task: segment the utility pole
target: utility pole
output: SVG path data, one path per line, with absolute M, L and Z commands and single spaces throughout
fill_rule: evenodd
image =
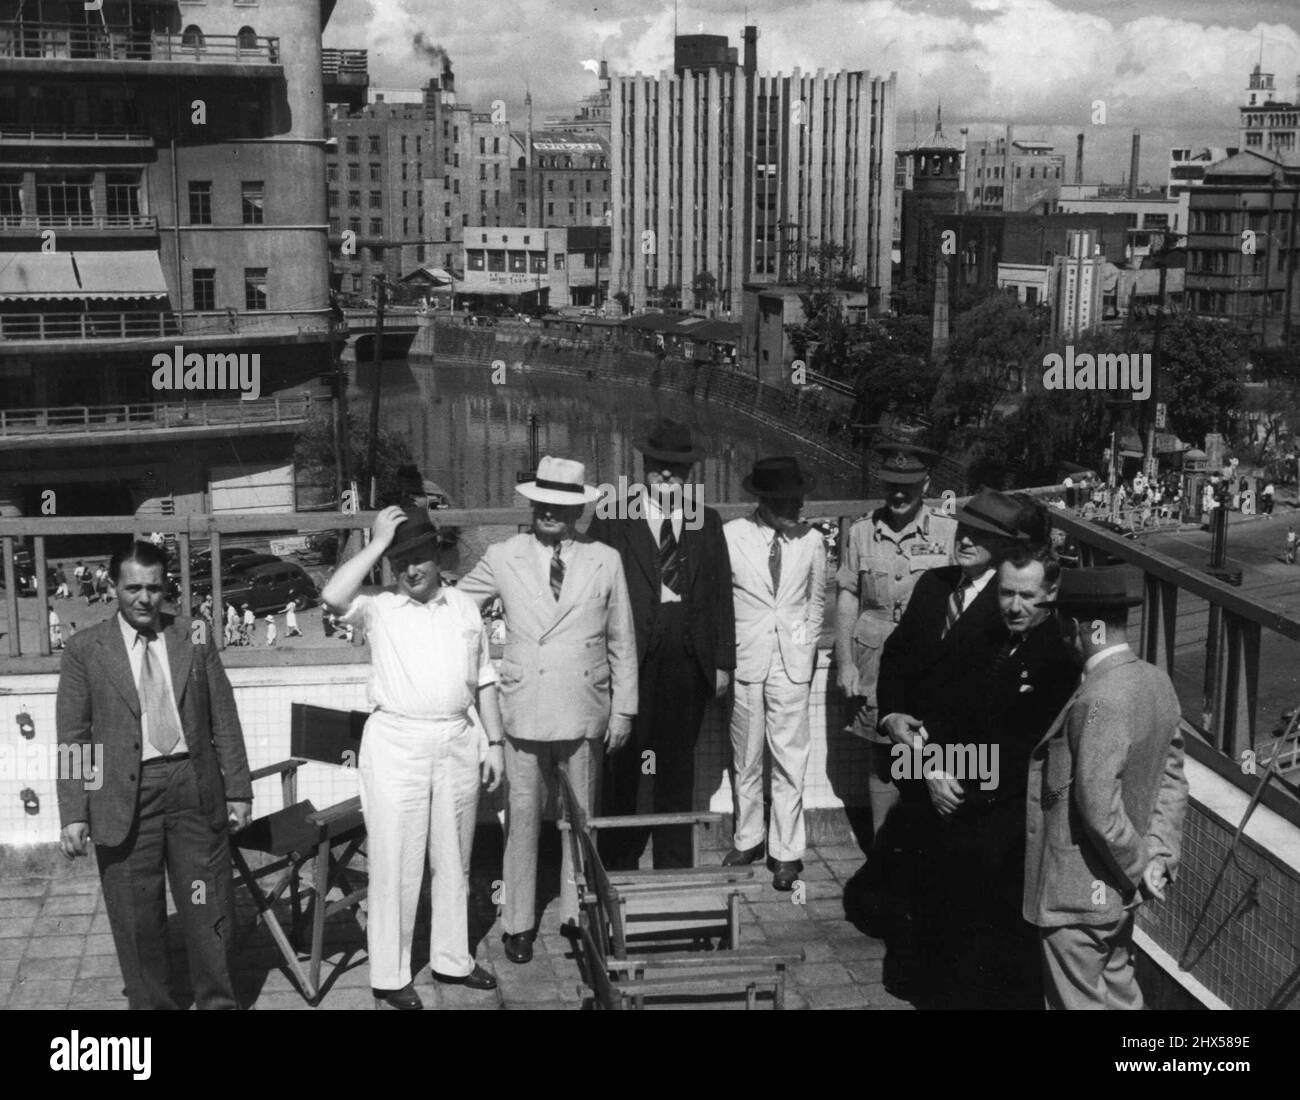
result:
M 1158 254 L 1159 275 L 1158 306 L 1153 340 L 1151 374 L 1151 391 L 1149 399 L 1144 403 L 1143 420 L 1146 427 L 1143 452 L 1143 470 L 1149 478 L 1157 475 L 1157 461 L 1155 449 L 1156 411 L 1159 399 L 1159 382 L 1162 364 L 1161 359 L 1161 343 L 1166 303 L 1166 285 L 1168 264 L 1175 247 L 1172 242 L 1182 234 L 1164 233 Z
M 370 479 L 369 506 L 373 511 L 377 506 L 377 482 L 376 467 L 382 372 L 383 339 L 386 297 L 386 280 L 383 274 L 375 276 L 377 308 L 373 358 L 374 374 L 370 415 L 367 463 Z

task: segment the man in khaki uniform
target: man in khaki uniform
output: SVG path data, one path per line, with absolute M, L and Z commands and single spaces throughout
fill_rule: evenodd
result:
M 872 767 L 868 778 L 874 838 L 880 836 L 885 820 L 900 797 L 890 777 L 891 743 L 886 735 L 877 732 L 877 681 L 882 647 L 903 615 L 917 580 L 927 570 L 951 564 L 957 521 L 925 505 L 930 469 L 939 456 L 935 452 L 913 445 L 889 443 L 875 447 L 881 463 L 877 475 L 887 493 L 884 506 L 853 524 L 837 575 L 836 655 L 839 687 L 856 704 L 849 730 L 871 744 Z

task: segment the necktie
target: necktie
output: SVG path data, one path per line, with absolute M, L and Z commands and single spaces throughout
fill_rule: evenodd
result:
M 965 594 L 971 583 L 968 578 L 963 577 L 961 581 L 949 598 L 947 607 L 946 618 L 941 638 L 946 636 L 962 614 Z
M 681 560 L 679 543 L 673 532 L 671 517 L 665 517 L 661 524 L 659 535 L 659 559 L 661 583 L 675 594 L 680 594 L 680 582 Z
M 782 551 L 781 547 L 782 539 L 778 531 L 773 537 L 768 561 L 772 584 L 772 588 L 774 596 L 779 593 Z
M 550 565 L 550 588 L 554 599 L 558 602 L 560 598 L 565 572 L 565 566 L 561 556 L 562 543 L 557 542 L 554 547 L 553 555 Z
M 139 692 L 143 714 L 147 720 L 149 742 L 163 755 L 169 755 L 176 747 L 182 735 L 166 695 L 167 687 L 163 675 L 157 667 L 149 646 L 150 636 L 139 631 L 137 644 L 143 645 Z

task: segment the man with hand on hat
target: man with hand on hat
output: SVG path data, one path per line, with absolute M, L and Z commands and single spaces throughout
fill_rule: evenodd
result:
M 597 513 L 588 528 L 588 534 L 617 551 L 623 564 L 634 618 L 640 676 L 639 705 L 631 752 L 610 761 L 604 795 L 604 814 L 634 815 L 644 762 L 653 762 L 653 810 L 659 814 L 694 810 L 695 749 L 708 700 L 725 697 L 736 661 L 731 569 L 720 517 L 686 486 L 693 465 L 703 457 L 687 424 L 664 419 L 634 444 L 644 455 L 644 482 L 614 508 L 616 518 Z M 601 856 L 612 869 L 636 869 L 648 838 L 645 829 L 602 830 Z M 660 826 L 654 830 L 654 865 L 657 869 L 691 866 L 691 827 Z
M 836 654 L 838 686 L 856 707 L 848 730 L 870 742 L 872 759 L 868 782 L 874 839 L 882 836 L 888 814 L 898 802 L 898 790 L 890 777 L 890 738 L 878 730 L 877 688 L 882 647 L 901 619 L 918 580 L 928 570 L 950 564 L 957 522 L 925 505 L 930 469 L 939 456 L 926 448 L 897 443 L 884 443 L 875 448 L 880 460 L 877 477 L 885 489 L 885 504 L 853 524 L 836 578 L 839 593 L 836 611 Z
M 600 491 L 584 484 L 585 467 L 576 461 L 544 456 L 535 479 L 516 486 L 519 493 L 532 502 L 533 529 L 489 547 L 475 568 L 459 582 L 458 589 L 482 607 L 500 596 L 508 632 L 501 664 L 500 693 L 506 736 L 505 762 L 508 793 L 502 922 L 506 957 L 517 964 L 530 962 L 536 930 L 537 855 L 542 810 L 554 769 L 564 771 L 585 813 L 590 814 L 595 804 L 603 752 L 618 753 L 629 737 L 638 701 L 635 634 L 622 563 L 617 553 L 575 530 L 585 505 L 598 499 Z M 570 845 L 562 845 L 561 922 L 576 922 L 578 911 Z
M 895 744 L 908 747 L 928 741 L 927 721 L 937 725 L 951 710 L 960 683 L 971 681 L 977 671 L 989 667 L 1005 637 L 995 580 L 998 561 L 1015 543 L 1025 540 L 1023 506 L 1002 492 L 984 489 L 956 511 L 955 564 L 928 570 L 917 581 L 904 615 L 883 646 L 878 685 L 879 726 Z M 889 830 L 895 835 L 888 843 L 905 852 L 900 885 L 909 902 L 912 946 L 918 966 L 916 992 L 924 994 L 942 986 L 942 940 L 945 923 L 945 893 L 930 873 L 929 860 L 940 835 L 936 803 L 944 798 L 959 806 L 963 798 L 961 784 L 944 770 L 938 770 L 923 780 L 913 777 L 899 781 L 900 801 Z
M 747 864 L 762 855 L 764 846 L 763 760 L 765 742 L 772 752 L 772 808 L 766 848 L 774 870 L 773 887 L 790 891 L 801 869 L 806 840 L 803 810 L 803 788 L 810 754 L 809 699 L 823 617 L 826 580 L 826 548 L 820 532 L 799 521 L 804 499 L 814 485 L 793 456 L 759 459 L 742 486 L 760 500 L 754 512 L 724 525 L 730 560 L 736 618 L 736 670 L 734 699 L 730 722 L 735 800 L 734 848 L 723 861 L 725 865 Z
M 441 587 L 438 563 L 438 533 L 425 508 L 388 506 L 376 515 L 370 544 L 338 567 L 322 593 L 323 603 L 347 625 L 365 629 L 373 656 L 368 698 L 373 711 L 365 726 L 358 765 L 361 801 L 367 829 L 369 882 L 367 936 L 372 988 L 378 1006 L 410 1011 L 423 1008 L 411 975 L 411 946 L 426 858 L 432 875 L 430 967 L 436 980 L 479 990 L 494 989 L 496 978 L 474 961 L 468 938 L 468 877 L 480 782 L 495 790 L 502 779 L 502 725 L 487 637 L 476 604 L 461 592 Z M 386 555 L 398 579 L 395 587 L 376 594 L 357 594 L 369 572 Z M 476 703 L 488 744 L 485 755 L 469 712 Z
M 1133 970 L 1132 945 L 1135 910 L 1145 899 L 1163 899 L 1177 868 L 1188 793 L 1178 698 L 1167 674 L 1137 657 L 1127 643 L 1128 609 L 1142 602 L 1130 593 L 1124 567 L 1065 570 L 1055 600 L 1048 601 L 1085 660 L 1082 683 L 1033 750 L 1028 779 L 1023 917 L 1038 928 L 1043 963 L 1046 1006 L 1050 1009 L 1141 1009 L 1144 1001 Z

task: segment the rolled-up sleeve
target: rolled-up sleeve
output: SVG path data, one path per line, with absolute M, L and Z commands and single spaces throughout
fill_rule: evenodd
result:
M 338 621 L 365 630 L 369 624 L 369 619 L 374 601 L 374 595 L 362 593 L 356 596 L 343 615 L 338 616 Z

